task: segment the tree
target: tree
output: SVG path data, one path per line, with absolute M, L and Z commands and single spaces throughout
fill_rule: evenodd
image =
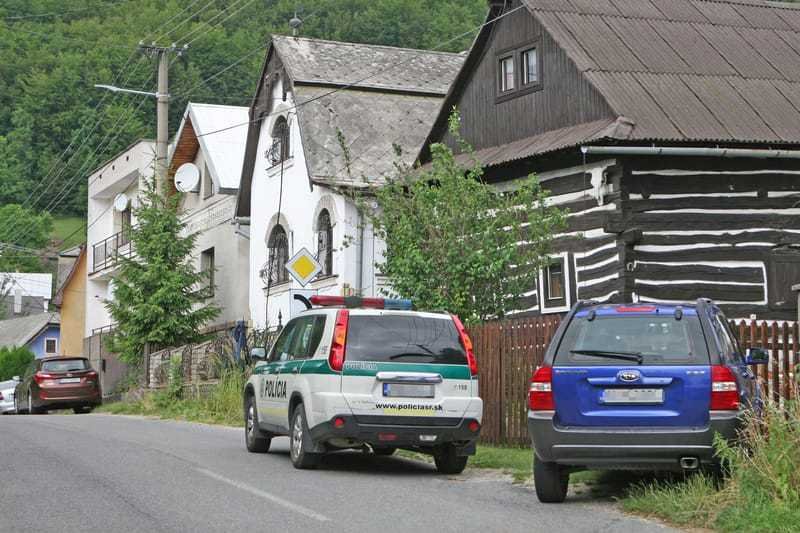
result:
M 131 229 L 131 240 L 135 253 L 134 257 L 120 257 L 120 270 L 114 281 L 114 297 L 105 303 L 116 325 L 109 345 L 112 350 L 119 353 L 124 362 L 140 365 L 146 344 L 158 346 L 177 346 L 196 341 L 200 327 L 219 313 L 219 308 L 207 302 L 211 289 L 211 272 L 195 271 L 191 261 L 197 234 L 184 235 L 185 225 L 178 215 L 179 193 L 165 198 L 156 194 L 152 181 L 142 197 L 140 206 L 133 211 L 138 223 Z
M 0 350 L 0 381 L 10 380 L 15 376 L 22 376 L 27 368 L 34 360 L 35 356 L 27 347 L 2 347 Z
M 446 309 L 471 322 L 501 317 L 514 308 L 525 292 L 536 286 L 539 269 L 546 266 L 553 234 L 565 225 L 564 211 L 547 204 L 548 192 L 542 189 L 534 176 L 521 180 L 512 192 L 500 192 L 482 179 L 483 169 L 476 161 L 468 168 L 458 163 L 452 150 L 442 143 L 432 145 L 432 161 L 429 169 L 422 171 L 398 166 L 399 173 L 384 185 L 370 188 L 368 193 L 375 201 L 372 207 L 363 195 L 357 203 L 387 247 L 383 260 L 376 266 L 387 277 L 393 290 L 403 296 L 412 298 L 420 309 Z M 470 157 L 473 151 L 458 135 L 459 116 L 455 111 L 450 120 L 450 130 L 459 140 L 463 153 Z
M 41 256 L 32 252 L 33 249 L 42 249 L 48 244 L 53 225 L 51 217 L 46 213 L 38 214 L 19 205 L 11 204 L 0 207 L 0 272 L 41 272 L 47 268 Z

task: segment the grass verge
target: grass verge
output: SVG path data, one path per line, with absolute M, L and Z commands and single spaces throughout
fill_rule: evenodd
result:
M 60 250 L 68 249 L 84 242 L 86 236 L 84 231 L 79 231 L 85 221 L 84 217 L 70 216 L 53 216 L 53 230 L 50 237 L 59 244 L 58 246 Z

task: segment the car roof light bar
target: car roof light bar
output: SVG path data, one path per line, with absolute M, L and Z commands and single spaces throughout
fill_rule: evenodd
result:
M 316 295 L 309 298 L 310 303 L 315 306 L 326 307 L 365 308 L 396 310 L 411 310 L 413 307 L 413 302 L 408 299 L 394 299 L 372 298 L 334 296 Z

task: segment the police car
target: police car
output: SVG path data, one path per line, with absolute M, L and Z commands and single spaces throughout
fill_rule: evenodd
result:
M 471 342 L 460 320 L 455 315 L 412 311 L 410 300 L 313 296 L 308 309 L 287 323 L 269 352 L 256 349 L 252 354 L 258 361 L 244 390 L 245 440 L 249 452 L 262 453 L 268 452 L 272 437 L 284 435 L 290 436 L 290 458 L 295 468 L 314 468 L 325 453 L 343 449 L 363 449 L 379 455 L 391 455 L 398 447 L 431 454 L 440 473 L 459 474 L 466 466 L 467 456 L 475 453 L 475 444 L 480 432 L 483 404 L 478 395 L 478 370 Z

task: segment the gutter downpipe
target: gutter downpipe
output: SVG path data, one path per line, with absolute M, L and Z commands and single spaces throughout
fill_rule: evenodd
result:
M 778 159 L 800 159 L 800 150 L 777 150 L 755 149 L 713 148 L 650 147 L 625 147 L 603 146 L 581 146 L 581 153 L 588 155 L 624 155 L 647 156 L 681 156 L 704 157 L 733 158 Z

